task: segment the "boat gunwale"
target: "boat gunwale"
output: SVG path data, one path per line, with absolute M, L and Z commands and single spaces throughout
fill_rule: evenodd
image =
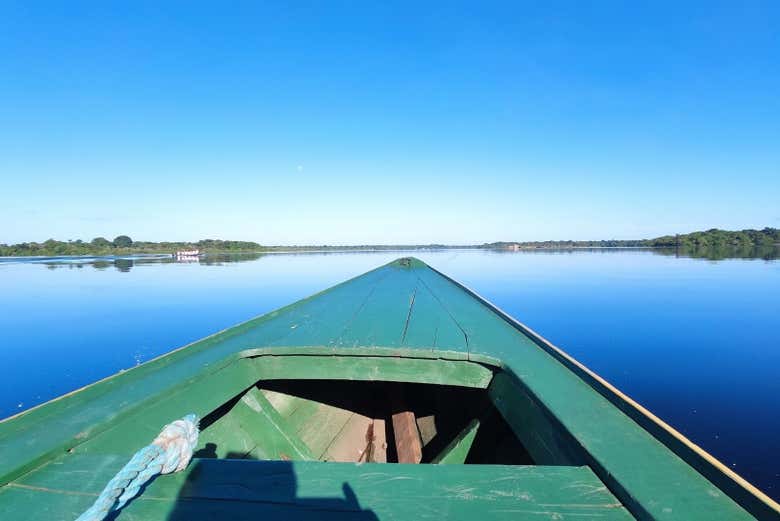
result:
M 518 320 L 468 286 L 452 278 L 433 267 L 428 265 L 431 270 L 468 293 L 530 339 L 538 346 L 552 356 L 626 414 L 661 443 L 701 473 L 700 468 L 694 465 L 685 454 L 681 454 L 665 440 L 659 437 L 657 433 L 637 419 L 635 415 L 647 421 L 677 442 L 722 475 L 730 479 L 732 483 L 776 513 L 780 513 L 780 505 L 767 495 L 744 478 L 664 421 L 581 362 L 548 340 L 531 328 Z M 489 363 L 497 359 L 493 357 L 469 353 L 469 360 L 477 362 Z M 702 473 L 710 481 L 711 476 Z M 504 363 L 499 366 L 505 370 Z M 744 505 L 749 511 L 753 510 Z

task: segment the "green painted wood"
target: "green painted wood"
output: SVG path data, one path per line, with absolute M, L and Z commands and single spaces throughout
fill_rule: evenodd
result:
M 170 420 L 190 411 L 184 408 L 195 402 L 200 410 L 207 410 L 224 395 L 258 378 L 260 361 L 244 362 L 243 357 L 278 348 L 280 352 L 297 355 L 307 353 L 366 356 L 463 359 L 501 365 L 513 384 L 507 392 L 518 391 L 551 420 L 551 425 L 581 448 L 582 457 L 640 519 L 777 519 L 777 511 L 696 454 L 691 453 L 644 421 L 633 408 L 622 406 L 620 399 L 547 348 L 543 342 L 455 283 L 416 260 L 393 263 L 274 312 L 252 320 L 4 422 L 0 422 L 0 486 L 52 461 L 67 461 L 66 450 L 129 453 Z M 383 321 L 383 311 L 389 312 L 387 325 L 372 325 L 367 321 Z M 445 336 L 425 330 L 426 323 L 435 331 L 444 323 Z M 406 308 L 408 318 L 399 329 L 399 317 Z M 197 384 L 213 374 L 209 384 Z M 6 490 L 0 487 L 0 506 Z M 221 371 L 236 372 L 230 379 Z
M 283 394 L 277 392 L 263 391 L 274 400 L 269 400 L 269 404 L 273 403 L 275 408 L 281 419 L 288 427 L 289 431 L 301 440 L 312 454 L 312 459 L 326 460 L 328 449 L 354 414 L 353 412 L 305 398 Z
M 288 423 L 277 411 L 264 395 L 258 389 L 254 388 L 241 398 L 232 412 L 245 430 L 252 438 L 254 445 L 246 454 L 252 458 L 259 459 L 290 460 L 288 459 L 307 460 L 317 459 L 302 439 L 299 434 L 295 433 Z
M 344 326 L 338 337 L 334 342 L 340 346 L 400 346 L 403 340 L 409 315 L 413 310 L 417 279 L 411 270 L 400 270 L 393 274 L 393 285 L 379 283 L 372 290 L 370 294 L 357 311 Z M 399 294 L 408 296 L 405 298 L 398 298 Z
M 369 447 L 370 442 L 367 438 L 367 434 L 369 426 L 373 425 L 373 420 L 367 417 L 357 413 L 353 413 L 345 424 L 328 445 L 321 458 L 322 461 L 343 462 L 347 462 L 368 461 Z
M 61 455 L 69 450 L 78 450 L 85 443 L 105 433 L 109 451 L 123 450 L 129 455 L 142 443 L 148 443 L 158 434 L 163 425 L 190 412 L 203 415 L 215 408 L 232 394 L 236 394 L 237 389 L 226 389 L 222 382 L 229 381 L 244 389 L 256 381 L 250 364 L 231 364 L 226 367 L 207 368 L 199 375 L 181 380 L 175 380 L 175 385 L 164 386 L 159 378 L 143 377 L 140 382 L 131 382 L 126 385 L 116 385 L 116 393 L 107 390 L 105 395 L 83 397 L 82 408 L 74 404 L 31 427 L 24 425 L 16 436 L 7 435 L 0 442 L 0 484 L 7 482 L 53 458 Z M 79 393 L 70 397 L 67 401 L 82 401 Z M 144 420 L 140 423 L 134 415 L 142 414 Z M 142 392 L 147 383 L 149 393 Z M 159 388 L 166 388 L 166 392 L 159 392 Z M 172 374 L 180 374 L 179 369 Z M 5 424 L 14 425 L 14 421 Z
M 480 424 L 479 420 L 474 419 L 470 422 L 457 436 L 454 440 L 447 445 L 431 462 L 435 464 L 461 464 L 465 463 L 467 457 L 477 433 Z
M 268 338 L 264 331 L 254 331 L 258 336 L 257 346 L 311 346 L 316 345 L 338 347 L 343 347 L 355 344 L 342 341 L 341 336 L 350 326 L 366 304 L 371 301 L 377 286 L 382 282 L 396 275 L 397 271 L 375 270 L 365 279 L 354 279 L 352 283 L 335 287 L 328 291 L 328 298 L 310 300 L 305 305 L 295 309 L 295 313 L 274 317 L 274 326 L 284 329 L 284 334 L 276 338 Z M 372 345 L 368 341 L 362 345 Z
M 296 403 L 295 407 L 286 418 L 286 420 L 291 427 L 293 431 L 297 433 L 307 428 L 311 418 L 317 411 L 320 407 L 320 403 L 316 401 L 300 397 L 294 397 Z
M 5 457 L 0 463 L 0 470 L 7 470 L 2 482 L 6 482 L 66 450 L 91 450 L 132 452 L 140 440 L 153 439 L 165 423 L 190 412 L 203 416 L 259 379 L 266 378 L 301 378 L 402 381 L 456 385 L 485 388 L 492 377 L 491 371 L 482 365 L 459 361 L 418 359 L 402 360 L 385 357 L 360 358 L 331 356 L 338 351 L 328 350 L 329 356 L 265 356 L 248 359 L 230 357 L 225 361 L 203 367 L 200 373 L 168 386 L 149 385 L 149 395 L 141 395 L 138 382 L 119 387 L 116 391 L 93 398 L 87 397 L 81 410 L 55 414 L 51 420 L 58 428 L 32 430 L 21 427 L 19 436 L 0 445 L 0 451 Z M 110 436 L 98 437 L 106 429 Z M 76 394 L 64 400 L 76 400 Z M 69 412 L 77 417 L 72 418 L 64 413 Z M 139 413 L 145 421 L 138 422 Z M 12 422 L 24 420 L 23 415 Z M 133 402 L 135 395 L 139 401 Z
M 297 433 L 308 447 L 316 458 L 323 459 L 328 448 L 353 415 L 353 412 L 324 404 L 317 404 L 312 413 L 303 419 L 299 409 L 291 416 L 291 420 L 297 420 L 302 423 Z
M 402 343 L 402 347 L 411 347 L 432 346 L 432 351 L 437 352 L 445 350 L 449 352 L 459 352 L 465 355 L 467 351 L 466 336 L 459 326 L 443 309 L 441 304 L 425 285 L 418 280 L 411 309 Z
M 306 356 L 286 355 L 284 356 L 265 356 L 254 358 L 259 379 L 269 380 L 280 379 L 322 379 L 368 381 L 406 382 L 486 388 L 493 376 L 492 371 L 484 365 L 456 360 L 439 360 L 382 357 L 332 356 Z
M 284 418 L 289 417 L 299 404 L 298 397 L 276 391 L 266 389 L 262 389 L 261 392 L 278 413 Z
M 243 425 L 239 422 L 237 416 L 231 411 L 218 422 L 201 432 L 195 452 L 199 457 L 232 458 L 244 458 L 255 448 L 257 444 L 253 435 L 245 429 Z
M 347 464 L 308 462 L 268 462 L 241 460 L 197 460 L 182 473 L 159 477 L 119 515 L 118 521 L 133 521 L 227 519 L 239 520 L 358 519 L 404 520 L 415 519 L 477 519 L 481 518 L 523 520 L 580 519 L 631 520 L 630 515 L 587 467 L 535 467 L 513 466 Z M 0 516 L 4 519 L 45 519 L 49 521 L 72 520 L 92 502 L 105 480 L 123 463 L 119 458 L 110 456 L 78 456 L 69 465 L 53 466 L 48 473 L 38 473 L 0 491 Z
M 220 370 L 191 381 L 190 385 L 182 387 L 175 392 L 156 395 L 149 399 L 143 411 L 137 411 L 110 423 L 105 430 L 87 436 L 68 448 L 73 452 L 89 452 L 118 453 L 130 456 L 139 448 L 156 437 L 164 425 L 191 412 L 203 417 L 227 401 L 251 387 L 256 380 L 256 374 L 250 360 L 236 360 Z
M 556 420 L 565 435 L 570 435 L 582 449 L 582 455 L 597 474 L 638 518 L 659 520 L 686 519 L 694 520 L 725 519 L 776 519 L 777 514 L 767 510 L 755 509 L 752 515 L 720 489 L 619 409 L 585 380 L 572 371 L 484 302 L 433 270 L 420 270 L 420 277 L 434 293 L 441 293 L 440 299 L 468 334 L 470 357 L 484 360 L 482 356 L 500 360 L 507 372 L 514 373 L 524 388 L 540 407 Z
M 366 446 L 365 433 L 367 427 L 368 419 L 353 412 L 328 405 L 304 398 L 290 395 L 275 391 L 263 390 L 262 393 L 280 417 L 280 421 L 289 426 L 289 431 L 295 434 L 309 449 L 313 455 L 310 459 L 318 459 L 324 461 L 342 461 L 346 451 L 356 450 L 352 455 L 356 456 L 360 448 Z M 357 439 L 352 439 L 348 436 L 344 438 L 344 432 L 349 430 L 351 425 L 356 423 L 365 424 L 364 428 Z
M 585 456 L 581 448 L 570 434 L 558 424 L 557 419 L 535 401 L 529 393 L 519 382 L 515 381 L 505 372 L 496 375 L 488 390 L 492 401 L 528 452 L 535 463 L 542 465 L 580 465 L 585 463 Z

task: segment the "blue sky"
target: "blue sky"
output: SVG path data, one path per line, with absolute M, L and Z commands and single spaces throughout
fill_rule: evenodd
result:
M 0 242 L 126 235 L 145 240 L 192 240 L 209 237 L 254 240 L 265 244 L 358 243 L 474 243 L 497 240 L 636 238 L 708 228 L 780 227 L 780 8 L 776 2 L 650 2 L 440 3 L 400 2 L 369 6 L 368 2 L 237 3 L 158 2 L 5 2 L 0 15 Z

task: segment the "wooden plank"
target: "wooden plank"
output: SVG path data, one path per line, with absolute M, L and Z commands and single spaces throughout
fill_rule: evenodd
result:
M 356 462 L 366 447 L 366 432 L 372 420 L 354 412 L 312 400 L 275 391 L 264 389 L 262 393 L 280 414 L 291 429 L 316 455 L 316 459 L 328 461 Z
M 398 463 L 411 463 L 415 464 L 420 463 L 422 456 L 422 444 L 413 411 L 401 411 L 392 414 L 392 420 Z
M 301 440 L 310 448 L 312 454 L 318 459 L 325 459 L 327 450 L 354 414 L 354 412 L 326 404 L 314 402 L 309 402 L 314 404 L 313 410 L 308 403 L 305 407 L 299 408 L 290 418 L 296 426 L 296 431 Z
M 300 404 L 300 399 L 294 396 L 280 392 L 266 389 L 262 389 L 261 392 L 271 404 L 274 408 L 282 417 L 286 418 L 290 416 Z
M 598 519 L 608 521 L 624 521 L 633 519 L 588 467 L 540 467 L 485 465 L 404 465 L 232 460 L 195 460 L 184 472 L 157 477 L 117 518 L 126 521 L 198 521 L 208 519 L 252 520 L 265 519 L 311 520 L 320 519 L 401 520 L 480 519 L 511 520 Z M 68 462 L 34 473 L 12 487 L 0 488 L 0 517 L 4 519 L 46 519 L 50 521 L 71 521 L 91 503 L 104 484 L 122 463 L 118 457 L 72 456 Z
M 435 438 L 437 434 L 436 419 L 434 415 L 429 415 L 425 416 L 416 416 L 415 419 L 420 436 L 422 445 L 426 446 Z
M 371 448 L 372 438 L 369 431 L 373 431 L 373 422 L 371 418 L 354 413 L 344 425 L 340 432 L 338 432 L 326 450 L 323 459 L 325 461 L 342 462 L 353 462 L 364 461 Z
M 312 452 L 302 439 L 294 432 L 287 422 L 257 388 L 253 388 L 241 399 L 235 408 L 235 413 L 242 426 L 247 431 L 251 434 L 255 444 L 250 453 L 252 457 L 262 459 L 286 459 L 311 460 L 316 459 Z
M 315 401 L 265 389 L 261 392 L 296 433 L 306 433 L 308 440 L 311 436 L 307 431 L 316 431 L 318 438 L 330 441 L 321 458 L 326 461 L 354 462 L 361 461 L 386 461 L 386 449 L 384 420 L 373 419 L 333 407 L 344 415 L 352 414 L 342 426 L 340 422 L 328 421 L 323 422 L 315 415 L 324 405 Z M 368 447 L 369 440 L 367 434 L 370 426 L 372 430 L 371 447 Z M 367 459 L 369 453 L 382 459 Z M 314 444 L 320 445 L 320 441 L 315 441 Z
M 311 417 L 316 411 L 320 404 L 320 402 L 301 397 L 291 396 L 294 406 L 286 417 L 287 420 L 294 432 L 298 433 L 307 428 Z
M 422 461 L 422 441 L 414 413 L 406 406 L 403 386 L 399 384 L 387 384 L 388 400 L 392 408 L 391 419 L 398 463 L 407 463 L 416 464 Z
M 475 419 L 470 422 L 457 436 L 454 440 L 447 445 L 431 462 L 435 464 L 461 464 L 465 463 L 467 457 L 477 433 L 480 424 L 479 420 Z
M 281 379 L 315 379 L 402 382 L 421 383 L 480 388 L 486 388 L 493 377 L 492 371 L 484 365 L 466 361 L 454 360 L 368 356 L 353 357 L 347 356 L 289 355 L 283 356 L 260 356 L 252 359 L 260 379 L 270 380 Z
M 372 426 L 372 435 L 370 451 L 367 457 L 366 461 L 370 462 L 383 463 L 387 462 L 386 423 L 384 419 L 374 419 Z

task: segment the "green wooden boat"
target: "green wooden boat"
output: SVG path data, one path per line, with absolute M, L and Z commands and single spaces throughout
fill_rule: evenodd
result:
M 723 520 L 780 519 L 779 505 L 588 369 L 463 286 L 415 259 L 403 258 L 296 303 L 234 327 L 8 419 L 0 423 L 0 520 L 72 520 L 89 507 L 106 483 L 138 449 L 151 441 L 165 424 L 192 411 L 202 417 L 200 440 L 187 469 L 158 477 L 110 520 L 384 519 Z

